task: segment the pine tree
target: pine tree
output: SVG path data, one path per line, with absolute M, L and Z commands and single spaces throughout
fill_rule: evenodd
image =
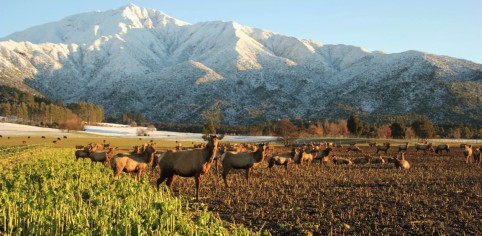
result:
M 363 130 L 363 122 L 355 115 L 351 115 L 347 121 L 347 126 L 350 133 L 359 137 Z
M 391 128 L 392 137 L 395 138 L 404 138 L 405 136 L 405 132 L 406 128 L 405 123 L 402 119 L 398 119 L 390 126 Z

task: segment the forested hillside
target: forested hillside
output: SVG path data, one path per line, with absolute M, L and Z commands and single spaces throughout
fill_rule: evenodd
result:
M 23 92 L 17 89 L 6 86 L 0 86 L 0 116 L 2 116 L 2 121 L 7 121 L 25 124 L 53 127 L 57 128 L 68 121 L 74 120 L 79 123 L 81 122 L 94 123 L 103 121 L 104 117 L 104 111 L 102 107 L 94 104 L 82 101 L 74 103 L 63 104 L 60 100 L 53 102 L 43 97 L 33 95 L 29 93 Z

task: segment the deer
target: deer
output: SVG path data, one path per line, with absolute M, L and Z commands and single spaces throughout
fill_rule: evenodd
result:
M 450 153 L 450 148 L 448 144 L 442 144 L 438 145 L 435 149 L 435 153 L 438 154 L 439 154 L 439 151 L 441 155 L 442 151 L 446 151 L 446 154 Z
M 196 196 L 196 200 L 199 201 L 199 190 L 203 176 L 208 173 L 213 163 L 217 153 L 219 140 L 223 140 L 224 135 L 219 137 L 216 135 L 210 135 L 207 139 L 208 142 L 203 149 L 197 149 L 174 151 L 168 151 L 160 155 L 156 161 L 156 165 L 160 166 L 160 176 L 156 182 L 158 190 L 160 185 L 165 181 L 172 193 L 172 187 L 176 176 L 187 177 L 195 177 Z
M 118 178 L 121 172 L 132 173 L 137 173 L 136 179 L 140 180 L 143 172 L 147 167 L 149 165 L 153 163 L 154 155 L 156 151 L 153 144 L 144 144 L 142 148 L 142 153 L 140 154 L 134 152 L 128 153 L 119 153 L 115 155 L 110 159 L 110 163 L 112 168 L 114 172 L 114 179 Z
M 298 149 L 294 148 L 293 148 L 291 152 L 283 153 L 279 154 L 281 153 L 272 154 L 269 159 L 268 163 L 268 167 L 271 171 L 271 169 L 274 165 L 278 165 L 285 166 L 286 173 L 288 170 L 288 164 L 293 163 L 293 159 L 298 155 Z
M 384 151 L 386 155 L 387 153 L 387 152 L 390 147 L 390 143 L 388 142 L 387 142 L 382 145 L 384 146 L 376 146 L 376 150 L 377 148 L 376 152 L 378 155 L 379 151 Z
M 405 158 L 405 152 L 401 152 L 400 157 L 402 158 L 400 159 L 399 159 L 395 157 L 394 160 L 394 164 L 396 168 L 403 169 L 410 169 L 410 165 L 408 161 Z
M 221 157 L 223 170 L 222 175 L 225 185 L 228 189 L 229 186 L 227 180 L 227 176 L 231 169 L 245 169 L 246 173 L 246 180 L 249 184 L 249 174 L 250 170 L 254 168 L 260 164 L 264 160 L 265 154 L 266 144 L 262 143 L 258 144 L 258 148 L 254 151 L 242 152 L 227 152 Z
M 333 149 L 330 147 L 326 147 L 325 149 L 320 152 L 319 153 L 315 158 L 316 159 L 320 159 L 320 167 L 324 162 L 325 164 L 331 161 L 328 157 L 330 153 Z

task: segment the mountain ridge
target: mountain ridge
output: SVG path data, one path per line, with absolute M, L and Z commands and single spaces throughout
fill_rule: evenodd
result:
M 244 26 L 235 22 L 214 21 L 191 24 L 171 17 L 157 10 L 143 8 L 130 4 L 116 10 L 77 14 L 55 22 L 33 27 L 0 40 L 0 83 L 37 91 L 54 100 L 59 99 L 68 102 L 83 100 L 103 105 L 107 112 L 142 112 L 147 119 L 183 122 L 203 122 L 203 113 L 216 109 L 222 110 L 223 124 L 246 124 L 284 118 L 347 118 L 347 113 L 400 113 L 413 112 L 427 116 L 436 122 L 454 119 L 482 123 L 482 65 L 465 60 L 415 51 L 390 54 L 371 52 L 359 47 L 346 45 L 326 45 L 322 43 L 278 34 L 270 31 Z

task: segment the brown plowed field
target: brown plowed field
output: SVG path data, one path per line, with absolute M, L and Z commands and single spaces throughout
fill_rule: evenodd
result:
M 410 149 L 407 157 L 412 169 L 406 170 L 395 169 L 393 164 L 379 165 L 370 164 L 346 166 L 320 166 L 318 161 L 309 166 L 300 166 L 293 164 L 286 173 L 284 167 L 274 166 L 270 172 L 265 163 L 251 172 L 249 185 L 245 182 L 245 170 L 232 171 L 228 176 L 230 188 L 225 188 L 220 173 L 213 169 L 204 177 L 201 189 L 201 202 L 210 210 L 219 214 L 223 220 L 243 224 L 254 231 L 267 230 L 274 235 L 330 235 L 352 234 L 365 235 L 371 234 L 380 235 L 482 235 L 482 169 L 466 164 L 461 149 L 457 147 L 451 149 L 451 153 L 442 155 L 415 153 L 415 149 Z M 177 196 L 193 197 L 195 193 L 193 178 L 178 177 L 174 185 L 174 191 Z M 345 148 L 336 148 L 334 155 L 348 157 L 360 157 L 364 154 L 347 153 Z M 374 155 L 374 148 L 362 147 L 365 153 Z M 150 179 L 154 183 L 159 174 L 157 170 Z M 395 148 L 391 148 L 389 156 L 395 154 Z

